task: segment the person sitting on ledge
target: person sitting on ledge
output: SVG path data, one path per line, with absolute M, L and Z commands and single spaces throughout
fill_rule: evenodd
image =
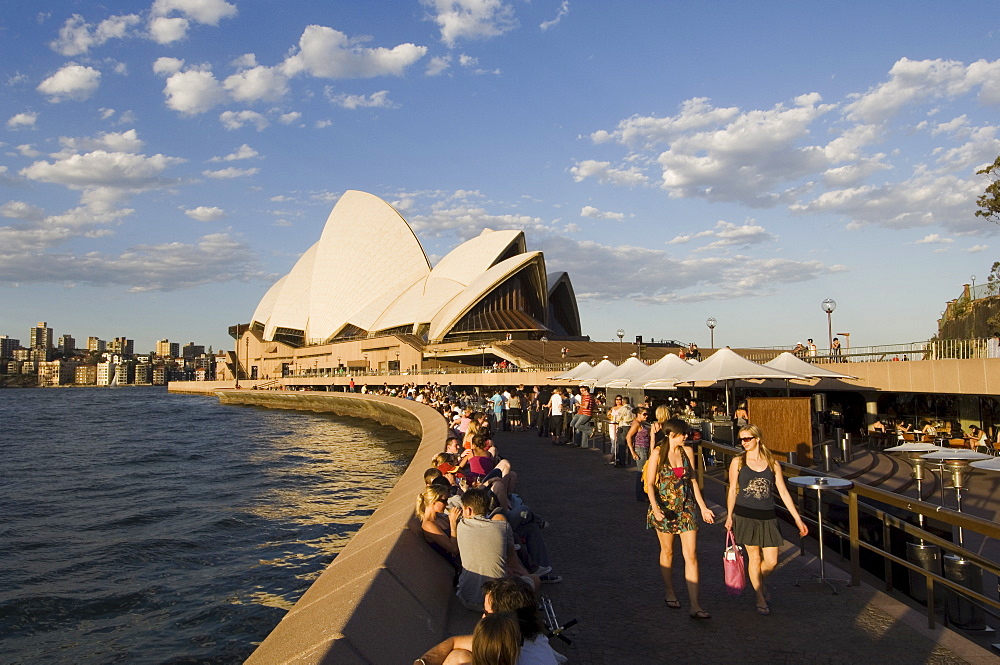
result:
M 483 611 L 483 599 L 482 586 L 484 582 L 509 576 L 520 577 L 537 589 L 541 583 L 539 577 L 528 573 L 518 559 L 514 546 L 514 533 L 503 514 L 495 514 L 492 518 L 488 517 L 493 507 L 493 494 L 485 488 L 472 488 L 462 496 L 462 516 L 457 525 L 457 540 L 462 567 L 456 594 L 465 608 L 476 611 Z
M 449 488 L 436 483 L 430 483 L 418 497 L 416 504 L 416 516 L 420 521 L 421 534 L 426 542 L 439 554 L 445 558 L 456 570 L 461 570 L 458 558 L 458 546 L 456 536 L 456 526 L 461 514 L 461 509 L 455 504 L 448 510 L 450 495 Z
M 510 613 L 516 614 L 520 630 L 521 646 L 517 661 L 518 665 L 559 665 L 567 661 L 566 657 L 552 649 L 544 633 L 544 627 L 538 612 L 538 598 L 533 589 L 519 579 L 505 578 L 485 583 L 483 587 L 485 614 Z M 432 648 L 414 661 L 414 665 L 467 665 L 474 662 L 472 656 L 473 635 L 459 635 L 447 639 Z

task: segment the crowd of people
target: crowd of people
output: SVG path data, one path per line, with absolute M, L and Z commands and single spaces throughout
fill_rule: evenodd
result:
M 459 395 L 438 385 L 421 388 L 408 387 L 401 392 L 404 398 L 419 399 L 440 410 L 449 425 L 448 437 L 424 473 L 425 487 L 416 500 L 415 514 L 423 540 L 453 566 L 455 594 L 464 608 L 483 614 L 473 634 L 450 638 L 432 648 L 414 662 L 426 665 L 485 663 L 556 665 L 566 660 L 548 644 L 539 616 L 538 591 L 542 584 L 557 584 L 563 579 L 553 571 L 543 532 L 550 525 L 516 493 L 517 475 L 509 460 L 503 457 L 492 436 L 497 429 L 520 427 L 521 391 L 506 394 L 497 391 L 487 403 L 490 411 L 476 410 L 480 398 L 469 394 Z
M 465 609 L 483 614 L 472 634 L 448 638 L 414 661 L 422 665 L 478 663 L 553 664 L 566 660 L 549 646 L 539 615 L 539 590 L 543 584 L 561 582 L 548 555 L 544 534 L 548 525 L 517 492 L 517 474 L 494 440 L 495 431 L 537 429 L 538 435 L 558 444 L 586 448 L 595 416 L 606 420 L 615 451 L 611 463 L 636 467 L 636 499 L 647 503 L 646 527 L 655 533 L 659 547 L 658 563 L 668 609 L 683 608 L 674 584 L 674 543 L 679 539 L 689 615 L 694 620 L 711 620 L 711 614 L 700 603 L 697 534 L 700 521 L 712 525 L 717 518 L 706 502 L 697 479 L 693 441 L 698 436 L 682 418 L 703 414 L 697 401 L 670 400 L 655 406 L 648 401 L 634 407 L 625 396 L 615 395 L 608 406 L 601 394 L 591 395 L 589 388 L 498 388 L 489 395 L 434 385 L 384 388 L 385 394 L 424 402 L 440 411 L 449 424 L 449 436 L 424 473 L 426 487 L 416 500 L 416 516 L 423 540 L 453 566 L 455 594 Z M 741 403 L 736 414 L 738 440 L 745 453 L 730 464 L 725 526 L 747 550 L 749 575 L 758 614 L 770 615 L 766 577 L 775 569 L 781 538 L 775 511 L 775 493 L 782 500 L 801 535 L 808 531 L 790 496 L 779 465 Z

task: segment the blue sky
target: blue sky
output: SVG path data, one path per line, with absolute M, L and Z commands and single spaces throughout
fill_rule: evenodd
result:
M 86 1 L 35 3 L 0 0 L 0 333 L 23 339 L 36 320 L 79 339 L 127 335 L 144 351 L 160 338 L 227 347 L 227 326 L 248 321 L 261 296 L 319 236 L 331 206 L 347 188 L 371 192 L 392 203 L 413 226 L 432 261 L 485 228 L 523 228 L 530 249 L 544 250 L 549 271 L 568 270 L 579 298 L 584 331 L 600 341 L 616 339 L 614 332 L 708 343 L 707 317 L 717 318 L 716 345 L 791 346 L 810 337 L 825 345 L 824 297 L 837 300 L 833 332 L 849 332 L 854 346 L 917 341 L 934 335 L 936 317 L 973 274 L 982 283 L 996 257 L 996 226 L 974 217 L 975 199 L 988 183 L 974 172 L 999 155 L 1000 45 L 993 3 L 589 2 L 558 0 L 265 1 L 155 0 L 112 5 Z

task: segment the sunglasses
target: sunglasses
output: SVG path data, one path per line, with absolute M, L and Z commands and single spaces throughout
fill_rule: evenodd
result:
M 756 439 L 756 437 L 750 436 L 748 437 L 739 437 L 739 440 L 744 443 L 746 443 L 752 441 Z

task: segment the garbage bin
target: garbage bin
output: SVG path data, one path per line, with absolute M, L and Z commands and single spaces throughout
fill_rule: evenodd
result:
M 827 441 L 822 444 L 823 460 L 823 465 L 824 471 L 828 473 L 832 470 L 832 466 L 835 446 L 833 441 Z
M 907 560 L 923 569 L 941 576 L 942 571 L 941 552 L 939 547 L 921 541 L 907 542 L 906 553 Z M 925 576 L 915 571 L 908 570 L 910 594 L 912 598 L 923 604 L 927 604 L 926 581 Z M 938 605 L 941 601 L 942 594 L 937 586 L 936 599 Z
M 965 630 L 985 630 L 985 613 L 982 607 L 953 591 L 948 591 L 946 608 L 948 620 L 956 626 Z M 944 576 L 948 579 L 975 592 L 982 593 L 982 569 L 969 560 L 953 554 L 948 554 L 943 557 Z

